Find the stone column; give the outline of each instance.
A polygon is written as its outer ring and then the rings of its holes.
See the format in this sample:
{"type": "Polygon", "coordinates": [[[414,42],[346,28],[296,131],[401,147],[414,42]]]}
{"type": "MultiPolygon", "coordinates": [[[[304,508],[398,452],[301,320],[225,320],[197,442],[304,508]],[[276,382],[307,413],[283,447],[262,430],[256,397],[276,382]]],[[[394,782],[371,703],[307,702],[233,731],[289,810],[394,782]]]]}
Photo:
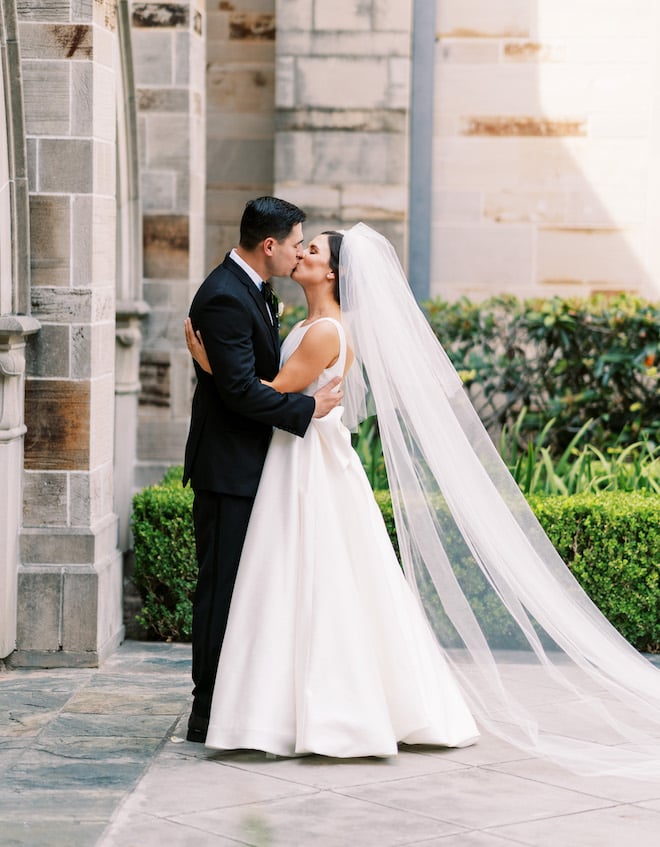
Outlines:
{"type": "Polygon", "coordinates": [[[114,345],[116,213],[116,178],[115,1],[87,3],[44,0],[40,4],[19,3],[19,35],[22,59],[30,193],[32,312],[42,323],[42,332],[27,346],[27,361],[24,511],[18,580],[18,614],[16,664],[47,666],[97,665],[123,638],[121,599],[123,561],[117,545],[117,517],[113,511],[114,345]]]}
{"type": "MultiPolygon", "coordinates": [[[[407,158],[412,10],[410,0],[395,3],[382,0],[323,2],[319,0],[277,0],[275,182],[274,193],[305,208],[310,216],[304,230],[310,236],[322,228],[363,221],[372,224],[392,240],[403,259],[405,252],[408,171],[407,158]]],[[[282,291],[295,290],[291,282],[282,291]]]]}
{"type": "Polygon", "coordinates": [[[39,327],[38,321],[26,316],[0,316],[0,470],[0,577],[0,658],[6,657],[14,650],[16,641],[17,593],[17,575],[19,559],[18,542],[22,510],[23,437],[26,430],[23,420],[23,407],[25,364],[24,354],[25,336],[37,331],[39,327]]]}
{"type": "Polygon", "coordinates": [[[416,299],[422,301],[428,298],[430,287],[432,204],[433,125],[435,66],[435,24],[436,14],[435,3],[428,0],[413,0],[413,21],[410,120],[409,214],[408,221],[409,282],[416,299]]]}
{"type": "Polygon", "coordinates": [[[13,0],[1,0],[0,5],[0,658],[5,658],[14,651],[16,643],[17,601],[17,576],[19,561],[19,536],[22,514],[23,439],[25,431],[24,416],[25,338],[39,330],[39,323],[30,316],[28,247],[29,243],[28,188],[23,106],[22,79],[17,39],[16,9],[13,0]]]}
{"type": "Polygon", "coordinates": [[[139,180],[139,147],[129,0],[118,0],[117,10],[118,86],[122,108],[118,111],[117,132],[117,234],[115,371],[114,509],[119,519],[119,546],[128,562],[131,543],[130,520],[135,489],[135,471],[137,456],[137,442],[140,353],[142,339],[141,322],[150,310],[142,298],[142,217],[139,180]]]}
{"type": "Polygon", "coordinates": [[[205,3],[201,0],[164,4],[132,3],[132,33],[140,154],[141,191],[143,214],[143,295],[151,310],[143,325],[144,342],[141,357],[137,485],[155,482],[169,465],[182,462],[190,411],[192,368],[183,335],[183,322],[193,293],[204,277],[205,166],[205,3]]]}

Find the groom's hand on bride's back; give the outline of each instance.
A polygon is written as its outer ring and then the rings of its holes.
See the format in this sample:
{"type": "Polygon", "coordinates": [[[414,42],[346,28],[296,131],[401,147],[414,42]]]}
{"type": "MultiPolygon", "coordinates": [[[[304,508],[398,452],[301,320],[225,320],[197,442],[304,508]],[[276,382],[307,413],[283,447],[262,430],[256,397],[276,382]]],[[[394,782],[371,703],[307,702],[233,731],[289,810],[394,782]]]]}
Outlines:
{"type": "Polygon", "coordinates": [[[315,405],[314,418],[320,418],[325,416],[333,409],[340,404],[343,398],[343,391],[338,387],[342,381],[339,377],[335,377],[327,383],[314,394],[315,405]]]}

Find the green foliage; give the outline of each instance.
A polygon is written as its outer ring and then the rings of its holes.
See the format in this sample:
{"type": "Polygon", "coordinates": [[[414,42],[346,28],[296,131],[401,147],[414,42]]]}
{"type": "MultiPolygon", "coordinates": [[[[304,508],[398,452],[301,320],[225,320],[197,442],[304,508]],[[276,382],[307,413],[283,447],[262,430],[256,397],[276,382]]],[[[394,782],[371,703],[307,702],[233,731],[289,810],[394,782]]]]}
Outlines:
{"type": "MultiPolygon", "coordinates": [[[[436,515],[444,548],[452,564],[453,573],[479,621],[486,636],[493,647],[501,649],[524,649],[526,643],[515,622],[495,593],[481,570],[478,566],[444,503],[440,501],[436,509],[436,515]]],[[[420,563],[416,567],[416,579],[421,599],[431,623],[442,644],[447,647],[462,647],[462,641],[446,614],[442,603],[444,591],[444,585],[435,585],[425,566],[420,563]]],[[[399,557],[399,550],[390,491],[375,492],[376,499],[383,515],[390,539],[399,557]]]]}
{"type": "Polygon", "coordinates": [[[398,558],[400,558],[400,554],[397,537],[391,496],[389,490],[375,490],[374,495],[375,499],[383,517],[390,539],[398,558]]]}
{"type": "Polygon", "coordinates": [[[585,493],[569,497],[533,497],[530,504],[557,550],[587,594],[622,635],[639,650],[653,652],[660,651],[660,496],[644,492],[626,493],[611,492],[598,494],[585,493]]]}
{"type": "Polygon", "coordinates": [[[523,447],[524,439],[522,433],[525,411],[524,409],[512,427],[505,426],[500,437],[499,450],[512,475],[525,495],[536,494],[565,495],[591,491],[651,491],[660,494],[660,446],[646,440],[622,446],[617,445],[601,449],[591,444],[583,443],[590,434],[591,422],[584,424],[562,451],[553,453],[545,441],[554,424],[553,420],[549,421],[540,433],[523,447]]]}
{"type": "MultiPolygon", "coordinates": [[[[649,492],[607,492],[598,494],[586,493],[573,496],[532,496],[529,502],[558,552],[593,601],[624,636],[641,651],[660,651],[660,495],[649,492]]],[[[192,515],[193,492],[180,486],[181,468],[170,468],[162,484],[144,489],[134,497],[133,529],[135,541],[135,581],[144,603],[139,620],[150,636],[172,640],[190,640],[191,631],[191,604],[197,573],[192,515]]],[[[507,613],[471,561],[471,556],[450,519],[442,539],[457,564],[456,575],[485,625],[485,629],[496,646],[511,647],[515,629],[507,613]]],[[[442,589],[438,592],[429,584],[422,597],[433,614],[443,638],[451,638],[451,627],[442,610],[442,589]]],[[[388,490],[374,492],[397,555],[398,545],[391,500],[388,490]]]]}
{"type": "Polygon", "coordinates": [[[282,340],[284,339],[294,325],[305,318],[307,314],[307,310],[305,306],[286,306],[280,320],[280,336],[282,340]]]}
{"type": "MultiPolygon", "coordinates": [[[[608,619],[633,646],[644,652],[660,652],[660,496],[647,492],[608,492],[599,494],[585,493],[573,496],[529,497],[530,505],[556,549],[586,593],[608,619]]],[[[506,611],[471,561],[468,551],[462,551],[454,529],[449,525],[443,542],[456,562],[456,575],[494,646],[511,648],[516,628],[506,611]]],[[[424,602],[432,611],[443,639],[451,638],[451,631],[441,607],[442,593],[430,588],[427,592],[422,591],[424,602]]],[[[376,496],[392,541],[396,546],[396,534],[389,492],[378,492],[376,496]]]]}
{"type": "Polygon", "coordinates": [[[378,427],[377,418],[373,416],[359,423],[358,432],[352,435],[352,444],[360,459],[373,491],[384,490],[388,488],[387,476],[378,427]]]}
{"type": "Polygon", "coordinates": [[[172,465],[165,473],[159,485],[170,487],[180,487],[182,483],[183,473],[183,465],[172,465]]]}
{"type": "MultiPolygon", "coordinates": [[[[435,301],[426,305],[432,327],[458,369],[482,420],[492,433],[500,432],[499,450],[558,551],[594,602],[627,639],[641,650],[660,651],[660,517],[659,376],[656,362],[660,357],[660,307],[626,295],[610,299],[518,301],[508,296],[480,303],[435,301]]],[[[139,619],[152,636],[186,641],[191,635],[191,600],[197,574],[192,516],[192,491],[180,488],[181,467],[169,469],[161,485],[146,489],[134,498],[135,582],[145,604],[139,619]]],[[[515,628],[476,567],[450,519],[443,540],[458,563],[456,574],[495,644],[509,647],[515,628]]],[[[353,442],[374,489],[385,488],[387,483],[376,419],[365,420],[353,442]]],[[[421,592],[443,636],[451,638],[451,625],[444,616],[440,595],[430,584],[421,592]]],[[[393,544],[398,549],[390,496],[385,490],[375,492],[393,544]]],[[[282,322],[282,335],[306,314],[303,307],[286,310],[282,322]]]]}
{"type": "Polygon", "coordinates": [[[492,434],[503,425],[513,427],[522,410],[526,409],[522,433],[537,436],[552,418],[554,425],[546,435],[550,451],[563,450],[578,431],[590,421],[591,441],[601,446],[616,444],[623,445],[642,440],[657,441],[660,404],[658,361],[660,357],[660,307],[627,294],[609,298],[599,296],[586,299],[554,298],[521,302],[512,297],[498,297],[477,304],[465,299],[450,303],[435,301],[425,305],[433,329],[461,376],[484,424],[492,434]]]}
{"type": "MultiPolygon", "coordinates": [[[[613,297],[555,298],[520,301],[511,296],[496,297],[479,303],[463,299],[451,303],[437,299],[424,305],[431,326],[463,379],[468,393],[487,429],[495,438],[504,425],[512,429],[525,409],[518,431],[525,440],[537,437],[552,419],[553,427],[545,433],[545,445],[551,453],[562,452],[585,424],[589,427],[590,441],[601,449],[643,441],[659,443],[660,397],[660,306],[631,295],[621,294],[613,297]]],[[[281,329],[282,336],[306,314],[303,306],[285,309],[281,329]]]]}
{"type": "Polygon", "coordinates": [[[181,488],[180,467],[177,484],[175,468],[166,474],[167,484],[145,488],[134,497],[132,523],[135,559],[133,579],[143,601],[143,607],[137,618],[149,636],[167,640],[187,641],[191,638],[192,616],[191,602],[196,580],[197,570],[192,513],[193,492],[188,488],[181,488]]]}

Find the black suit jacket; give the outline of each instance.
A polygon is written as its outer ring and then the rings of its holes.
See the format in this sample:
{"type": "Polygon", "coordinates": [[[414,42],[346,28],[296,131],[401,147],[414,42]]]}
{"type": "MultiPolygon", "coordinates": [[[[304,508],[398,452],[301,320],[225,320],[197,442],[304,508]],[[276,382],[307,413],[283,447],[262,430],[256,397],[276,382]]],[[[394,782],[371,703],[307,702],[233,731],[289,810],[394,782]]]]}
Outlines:
{"type": "Polygon", "coordinates": [[[259,379],[273,380],[279,368],[279,340],[277,327],[272,324],[263,297],[252,280],[227,254],[223,263],[212,271],[197,291],[189,311],[194,329],[201,332],[213,373],[208,375],[195,363],[197,382],[193,400],[190,429],[186,447],[183,484],[191,481],[193,489],[242,496],[255,496],[273,427],[280,428],[300,436],[304,435],[314,412],[314,399],[300,394],[282,394],[262,384],[259,379]]]}

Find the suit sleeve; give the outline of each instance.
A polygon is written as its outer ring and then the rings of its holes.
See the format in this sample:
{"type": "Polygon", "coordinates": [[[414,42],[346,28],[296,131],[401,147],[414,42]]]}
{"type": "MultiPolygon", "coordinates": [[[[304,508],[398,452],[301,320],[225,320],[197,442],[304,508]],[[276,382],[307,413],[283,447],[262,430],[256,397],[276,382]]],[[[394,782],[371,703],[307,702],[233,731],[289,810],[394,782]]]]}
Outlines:
{"type": "Polygon", "coordinates": [[[261,382],[256,370],[251,313],[239,299],[228,294],[218,294],[204,306],[196,316],[196,329],[200,330],[211,366],[215,384],[222,400],[232,411],[261,422],[303,436],[313,415],[315,404],[313,398],[300,394],[282,394],[261,382]]]}

